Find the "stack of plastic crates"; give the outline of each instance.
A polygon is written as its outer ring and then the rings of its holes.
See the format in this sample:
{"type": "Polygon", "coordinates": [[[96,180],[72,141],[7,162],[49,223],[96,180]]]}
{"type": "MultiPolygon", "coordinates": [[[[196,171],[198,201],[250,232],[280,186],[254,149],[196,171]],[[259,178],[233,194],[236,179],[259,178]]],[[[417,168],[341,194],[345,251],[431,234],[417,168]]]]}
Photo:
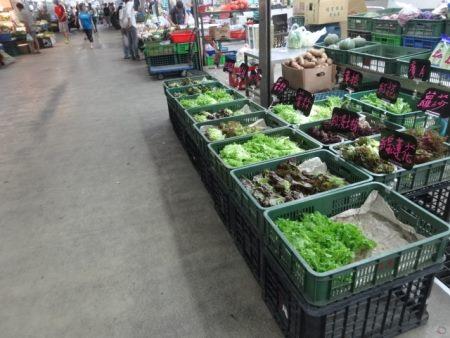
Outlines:
{"type": "Polygon", "coordinates": [[[422,19],[412,19],[407,22],[403,29],[403,46],[421,48],[433,50],[441,38],[441,34],[445,33],[446,23],[445,19],[432,20],[422,19]]]}
{"type": "Polygon", "coordinates": [[[372,41],[372,18],[368,17],[364,14],[357,14],[348,16],[348,37],[353,38],[359,36],[363,37],[368,41],[372,41]]]}
{"type": "Polygon", "coordinates": [[[399,23],[396,19],[382,19],[383,15],[387,15],[397,13],[401,10],[394,8],[392,9],[384,10],[380,16],[372,19],[372,41],[378,42],[384,44],[395,46],[402,46],[402,28],[399,23]]]}

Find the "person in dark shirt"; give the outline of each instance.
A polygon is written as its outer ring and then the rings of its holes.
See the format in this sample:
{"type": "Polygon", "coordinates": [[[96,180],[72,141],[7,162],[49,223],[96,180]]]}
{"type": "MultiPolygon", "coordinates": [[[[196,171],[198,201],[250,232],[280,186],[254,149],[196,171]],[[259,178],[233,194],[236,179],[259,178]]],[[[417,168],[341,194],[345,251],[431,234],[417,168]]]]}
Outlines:
{"type": "Polygon", "coordinates": [[[106,25],[109,27],[111,26],[111,22],[110,18],[111,12],[110,14],[110,9],[107,3],[105,3],[103,8],[103,12],[106,25]]]}
{"type": "Polygon", "coordinates": [[[173,25],[184,25],[186,20],[186,12],[182,1],[178,0],[175,7],[173,7],[170,11],[170,20],[173,25]]]}

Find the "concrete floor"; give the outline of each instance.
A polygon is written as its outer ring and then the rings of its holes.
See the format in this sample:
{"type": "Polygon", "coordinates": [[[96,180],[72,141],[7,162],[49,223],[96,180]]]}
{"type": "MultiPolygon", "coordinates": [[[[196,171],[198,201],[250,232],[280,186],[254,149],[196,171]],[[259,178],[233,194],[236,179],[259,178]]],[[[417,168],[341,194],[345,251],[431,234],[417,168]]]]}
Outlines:
{"type": "MultiPolygon", "coordinates": [[[[259,288],[214,210],[212,202],[170,126],[161,84],[149,78],[143,62],[122,61],[118,32],[100,32],[95,49],[89,50],[81,34],[75,34],[70,45],[59,44],[53,49],[43,50],[42,54],[20,57],[15,64],[0,70],[1,92],[0,119],[0,337],[281,337],[280,331],[262,301],[259,288]]],[[[445,303],[442,295],[434,291],[428,326],[407,337],[449,337],[450,302],[445,303]],[[436,329],[446,325],[447,335],[437,334],[436,329]]]]}

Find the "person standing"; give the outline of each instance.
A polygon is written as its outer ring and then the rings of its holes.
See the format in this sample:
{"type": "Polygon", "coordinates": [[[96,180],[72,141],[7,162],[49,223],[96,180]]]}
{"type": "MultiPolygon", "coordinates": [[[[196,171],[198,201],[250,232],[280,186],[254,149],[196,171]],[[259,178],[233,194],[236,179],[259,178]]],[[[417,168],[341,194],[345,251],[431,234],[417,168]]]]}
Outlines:
{"type": "Polygon", "coordinates": [[[122,40],[123,46],[124,55],[124,59],[129,59],[130,57],[129,42],[128,38],[127,23],[125,19],[125,9],[126,8],[121,5],[119,7],[119,21],[121,29],[122,40]]]}
{"type": "Polygon", "coordinates": [[[105,22],[107,27],[109,27],[111,26],[110,15],[111,15],[109,7],[107,3],[104,3],[103,11],[105,22]]]}
{"type": "Polygon", "coordinates": [[[26,9],[22,3],[18,2],[16,5],[18,12],[19,21],[24,24],[27,34],[29,34],[32,38],[32,42],[31,44],[33,53],[40,53],[39,48],[39,42],[37,41],[35,28],[34,30],[33,25],[33,17],[31,12],[27,9],[26,9]]]}
{"type": "Polygon", "coordinates": [[[86,5],[82,3],[79,7],[79,12],[78,17],[80,25],[80,28],[85,32],[86,36],[90,43],[90,48],[93,48],[93,38],[92,31],[94,26],[91,15],[88,10],[87,12],[86,5]]]}
{"type": "Polygon", "coordinates": [[[89,3],[88,6],[89,13],[90,13],[92,17],[92,21],[94,26],[94,32],[97,33],[97,29],[98,13],[96,8],[91,5],[93,4],[89,3]]]}
{"type": "Polygon", "coordinates": [[[170,12],[169,18],[172,25],[184,25],[186,21],[186,11],[184,7],[183,2],[180,0],[176,1],[176,6],[171,9],[170,12]]]}
{"type": "Polygon", "coordinates": [[[125,0],[124,18],[128,37],[129,47],[130,53],[133,60],[140,60],[138,48],[137,28],[136,23],[136,16],[134,8],[134,2],[129,0],[125,0]]]}
{"type": "Polygon", "coordinates": [[[59,31],[64,34],[65,39],[65,43],[69,43],[69,33],[68,18],[67,13],[64,7],[59,2],[59,0],[54,0],[54,11],[58,21],[59,31]]]}

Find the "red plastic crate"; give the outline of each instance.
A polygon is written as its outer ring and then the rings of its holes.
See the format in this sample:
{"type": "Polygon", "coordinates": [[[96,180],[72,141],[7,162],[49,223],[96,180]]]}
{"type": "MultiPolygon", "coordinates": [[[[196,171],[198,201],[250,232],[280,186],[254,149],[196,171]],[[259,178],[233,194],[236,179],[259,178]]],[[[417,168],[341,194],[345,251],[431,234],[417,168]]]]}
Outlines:
{"type": "Polygon", "coordinates": [[[179,31],[172,32],[171,35],[171,41],[174,43],[181,43],[194,42],[195,40],[195,35],[194,31],[190,30],[177,30],[179,31]]]}
{"type": "Polygon", "coordinates": [[[244,39],[246,38],[246,34],[245,30],[238,30],[236,31],[231,31],[230,33],[230,37],[233,39],[244,39]]]}

